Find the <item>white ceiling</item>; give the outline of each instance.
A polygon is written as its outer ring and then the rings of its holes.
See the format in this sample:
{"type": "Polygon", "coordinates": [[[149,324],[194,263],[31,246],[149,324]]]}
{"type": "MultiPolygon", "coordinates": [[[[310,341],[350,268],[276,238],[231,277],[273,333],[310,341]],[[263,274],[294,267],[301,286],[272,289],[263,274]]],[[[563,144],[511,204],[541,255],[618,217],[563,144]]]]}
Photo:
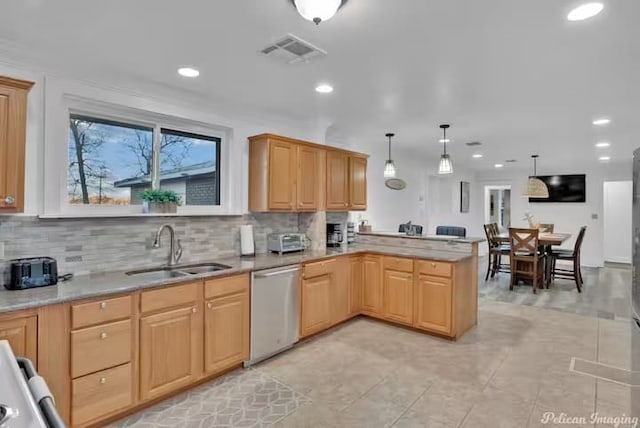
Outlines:
{"type": "Polygon", "coordinates": [[[493,164],[513,157],[529,166],[529,154],[538,152],[547,168],[595,162],[600,153],[610,155],[613,162],[629,159],[632,150],[640,144],[640,24],[640,0],[605,0],[605,11],[589,21],[567,22],[566,13],[578,3],[572,0],[352,0],[331,20],[317,26],[301,18],[288,0],[183,0],[179,1],[131,0],[88,1],[84,0],[4,0],[0,18],[0,39],[16,44],[72,73],[88,76],[109,76],[112,83],[124,78],[142,80],[184,92],[186,97],[197,93],[213,103],[331,124],[329,139],[366,147],[375,142],[385,151],[385,132],[396,132],[395,146],[438,157],[441,121],[452,123],[450,150],[455,163],[481,169],[493,168],[493,164]],[[260,56],[256,51],[287,33],[292,33],[328,51],[328,56],[308,64],[285,65],[260,56]],[[200,68],[201,77],[192,81],[177,76],[176,69],[183,64],[200,68]],[[481,140],[484,159],[471,160],[472,151],[463,142],[481,140]],[[314,93],[315,84],[326,81],[336,88],[332,95],[314,93]],[[602,115],[612,117],[612,125],[596,129],[590,121],[602,115]],[[596,149],[593,144],[602,140],[612,141],[611,149],[596,149]]]}

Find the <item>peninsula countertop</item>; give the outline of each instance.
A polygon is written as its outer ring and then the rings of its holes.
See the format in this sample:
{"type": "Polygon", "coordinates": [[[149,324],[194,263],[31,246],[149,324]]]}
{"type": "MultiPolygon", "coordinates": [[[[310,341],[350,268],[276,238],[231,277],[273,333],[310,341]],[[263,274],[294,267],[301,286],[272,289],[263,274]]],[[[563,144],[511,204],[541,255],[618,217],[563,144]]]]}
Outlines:
{"type": "Polygon", "coordinates": [[[58,283],[58,285],[24,290],[7,290],[0,287],[0,313],[9,312],[78,300],[120,294],[148,288],[158,287],[217,277],[249,272],[292,265],[344,255],[364,253],[371,253],[454,263],[471,258],[472,254],[458,252],[368,244],[359,244],[317,251],[308,251],[281,255],[265,253],[251,258],[232,257],[207,259],[204,253],[196,260],[191,260],[182,264],[213,262],[230,266],[230,269],[193,275],[169,278],[158,274],[157,278],[145,276],[131,276],[122,271],[77,276],[68,281],[58,283]]]}
{"type": "Polygon", "coordinates": [[[463,243],[478,243],[483,242],[487,239],[479,237],[467,237],[463,238],[458,236],[444,235],[414,235],[412,236],[402,232],[380,231],[374,231],[370,232],[358,232],[359,235],[368,236],[393,237],[398,238],[417,239],[421,240],[444,241],[463,243]]]}

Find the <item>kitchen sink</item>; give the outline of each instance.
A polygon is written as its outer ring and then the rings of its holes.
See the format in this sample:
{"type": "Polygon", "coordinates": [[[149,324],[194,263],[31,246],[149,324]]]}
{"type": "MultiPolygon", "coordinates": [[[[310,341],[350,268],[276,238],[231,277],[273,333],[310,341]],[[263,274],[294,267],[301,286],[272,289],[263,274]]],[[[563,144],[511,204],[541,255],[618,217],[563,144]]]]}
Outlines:
{"type": "Polygon", "coordinates": [[[125,272],[128,276],[142,276],[150,278],[163,279],[182,277],[204,273],[230,269],[231,266],[215,263],[200,263],[196,264],[167,266],[125,272]]]}

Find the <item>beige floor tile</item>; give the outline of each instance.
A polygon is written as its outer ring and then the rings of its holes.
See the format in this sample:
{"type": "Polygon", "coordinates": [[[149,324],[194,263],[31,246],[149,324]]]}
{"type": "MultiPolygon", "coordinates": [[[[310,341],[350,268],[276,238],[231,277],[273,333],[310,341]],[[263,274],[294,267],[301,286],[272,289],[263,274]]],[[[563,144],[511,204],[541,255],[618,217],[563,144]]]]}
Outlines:
{"type": "Polygon", "coordinates": [[[481,390],[473,388],[465,388],[463,385],[441,380],[438,381],[413,403],[410,409],[415,417],[437,421],[446,425],[457,426],[461,423],[473,405],[473,402],[481,396],[481,390]]]}
{"type": "Polygon", "coordinates": [[[614,403],[601,400],[597,400],[596,407],[596,413],[599,418],[609,418],[607,419],[600,419],[599,422],[595,425],[597,428],[612,427],[617,423],[619,428],[637,428],[640,424],[640,415],[632,415],[630,409],[630,402],[614,403]],[[634,416],[638,422],[635,427],[633,421],[625,420],[634,416]]]}
{"type": "Polygon", "coordinates": [[[292,414],[273,425],[273,428],[333,428],[339,426],[339,417],[338,413],[313,403],[302,407],[292,414]]]}
{"type": "Polygon", "coordinates": [[[619,404],[631,403],[631,387],[626,386],[603,380],[600,379],[596,380],[597,396],[598,401],[619,404]]]}
{"type": "Polygon", "coordinates": [[[339,426],[347,428],[375,428],[390,427],[405,411],[406,407],[395,404],[388,401],[384,401],[363,397],[352,404],[341,412],[339,422],[339,426]]]}
{"type": "Polygon", "coordinates": [[[593,428],[593,424],[591,421],[593,411],[587,412],[574,412],[555,409],[551,409],[545,406],[536,405],[533,410],[528,423],[527,428],[536,428],[553,427],[568,426],[578,428],[593,428]]]}
{"type": "Polygon", "coordinates": [[[417,382],[410,378],[394,376],[391,376],[386,378],[369,390],[364,396],[365,399],[370,399],[374,401],[386,402],[390,402],[403,407],[408,407],[423,394],[427,390],[428,386],[424,386],[419,380],[417,382]]]}
{"type": "Polygon", "coordinates": [[[454,428],[457,426],[441,422],[423,415],[421,413],[411,410],[407,410],[396,422],[393,426],[395,428],[454,428]]]}
{"type": "Polygon", "coordinates": [[[462,427],[471,428],[482,428],[486,427],[499,428],[508,428],[523,427],[527,425],[534,406],[535,400],[531,399],[524,399],[511,393],[499,390],[488,386],[483,392],[482,396],[473,406],[464,420],[462,427]]]}

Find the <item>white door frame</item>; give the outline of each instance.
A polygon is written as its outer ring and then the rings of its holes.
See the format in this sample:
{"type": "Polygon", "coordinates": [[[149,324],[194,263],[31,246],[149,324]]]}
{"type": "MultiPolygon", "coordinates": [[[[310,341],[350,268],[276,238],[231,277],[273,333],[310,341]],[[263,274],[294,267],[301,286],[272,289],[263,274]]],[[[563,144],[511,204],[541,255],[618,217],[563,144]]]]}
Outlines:
{"type": "Polygon", "coordinates": [[[490,192],[493,190],[511,190],[512,186],[510,185],[484,185],[484,224],[490,223],[490,192]]]}

